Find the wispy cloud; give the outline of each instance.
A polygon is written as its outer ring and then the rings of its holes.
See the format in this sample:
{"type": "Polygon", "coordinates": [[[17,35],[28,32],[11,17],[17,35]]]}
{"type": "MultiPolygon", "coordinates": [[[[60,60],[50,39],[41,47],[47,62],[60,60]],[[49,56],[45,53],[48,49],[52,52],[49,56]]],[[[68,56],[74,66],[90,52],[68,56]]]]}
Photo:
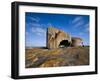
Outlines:
{"type": "Polygon", "coordinates": [[[39,22],[41,20],[37,17],[30,17],[30,18],[32,21],[39,22]]]}
{"type": "Polygon", "coordinates": [[[32,23],[34,22],[28,22],[27,24],[26,22],[26,27],[31,27],[29,28],[33,27],[44,28],[45,28],[49,25],[39,23],[37,22],[32,23]]]}
{"type": "Polygon", "coordinates": [[[78,28],[83,26],[84,24],[84,22],[82,20],[78,22],[73,25],[75,28],[78,28]]]}
{"type": "Polygon", "coordinates": [[[87,23],[85,23],[83,17],[76,17],[76,19],[75,17],[71,23],[73,26],[73,27],[77,29],[77,28],[82,29],[83,32],[79,33],[79,35],[83,35],[84,31],[85,33],[88,32],[89,32],[89,22],[87,23]]]}
{"type": "Polygon", "coordinates": [[[76,17],[72,22],[72,24],[74,24],[80,21],[81,19],[82,21],[82,17],[76,17]]]}
{"type": "Polygon", "coordinates": [[[45,36],[46,34],[46,30],[42,28],[34,27],[31,28],[32,33],[34,33],[38,35],[39,36],[45,36]]]}
{"type": "MultiPolygon", "coordinates": [[[[28,17],[31,22],[27,22],[26,24],[26,28],[27,28],[31,29],[29,31],[30,33],[34,33],[35,35],[42,36],[46,36],[46,31],[45,27],[46,25],[45,24],[41,24],[40,21],[41,21],[40,18],[36,17],[35,17],[31,16],[33,17],[28,17]]],[[[28,33],[29,32],[26,32],[26,36],[28,33]]]]}
{"type": "Polygon", "coordinates": [[[84,24],[83,28],[83,32],[79,32],[80,37],[81,36],[85,34],[85,33],[89,33],[89,23],[85,23],[87,24],[84,24]]]}
{"type": "Polygon", "coordinates": [[[31,23],[31,26],[37,27],[41,27],[41,24],[37,23],[31,23]]]}
{"type": "Polygon", "coordinates": [[[82,17],[77,17],[73,19],[71,23],[73,26],[73,27],[78,28],[79,28],[84,25],[84,22],[82,17]]]}
{"type": "Polygon", "coordinates": [[[89,32],[89,23],[88,23],[84,25],[85,31],[85,32],[89,32]]]}
{"type": "Polygon", "coordinates": [[[40,20],[40,18],[36,16],[31,16],[33,17],[29,16],[28,16],[26,20],[28,21],[26,22],[39,22],[40,20]]]}

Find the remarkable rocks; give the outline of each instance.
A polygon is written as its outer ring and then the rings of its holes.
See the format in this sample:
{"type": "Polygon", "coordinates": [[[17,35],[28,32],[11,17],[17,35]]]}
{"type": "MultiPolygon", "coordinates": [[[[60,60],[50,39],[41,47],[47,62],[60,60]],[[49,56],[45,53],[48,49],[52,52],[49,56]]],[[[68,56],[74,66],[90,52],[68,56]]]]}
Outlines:
{"type": "Polygon", "coordinates": [[[40,47],[36,47],[29,49],[31,48],[26,48],[25,51],[25,68],[34,68],[39,67],[37,68],[41,67],[39,68],[46,67],[54,67],[69,66],[76,66],[85,65],[89,65],[89,46],[78,47],[76,46],[80,46],[82,42],[82,39],[77,37],[71,37],[71,35],[63,31],[52,27],[48,27],[46,37],[47,35],[46,39],[47,37],[47,46],[48,49],[45,49],[42,47],[38,48],[40,47]],[[65,48],[60,48],[63,47],[65,48]],[[49,49],[50,49],[51,50],[47,50],[49,49]],[[69,48],[66,48],[67,47],[69,48]]]}
{"type": "Polygon", "coordinates": [[[77,46],[80,46],[82,42],[82,39],[77,37],[72,37],[72,42],[71,46],[75,46],[73,47],[77,46]]]}
{"type": "Polygon", "coordinates": [[[47,32],[47,48],[52,49],[62,47],[66,46],[64,47],[69,46],[76,46],[81,45],[79,44],[83,41],[82,40],[81,38],[72,38],[69,34],[64,32],[64,31],[51,27],[48,27],[47,32]]]}

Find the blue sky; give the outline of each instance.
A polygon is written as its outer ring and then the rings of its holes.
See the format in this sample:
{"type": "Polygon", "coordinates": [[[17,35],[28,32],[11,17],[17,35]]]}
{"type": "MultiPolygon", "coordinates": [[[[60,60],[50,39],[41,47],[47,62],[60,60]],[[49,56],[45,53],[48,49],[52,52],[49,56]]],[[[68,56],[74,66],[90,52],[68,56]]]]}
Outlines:
{"type": "Polygon", "coordinates": [[[51,26],[57,28],[66,32],[70,34],[71,34],[72,37],[79,37],[83,39],[84,46],[85,45],[89,45],[89,16],[87,15],[82,15],[66,14],[56,14],[44,13],[40,13],[26,12],[25,15],[25,46],[28,47],[39,47],[46,46],[46,32],[48,27],[51,26]]]}

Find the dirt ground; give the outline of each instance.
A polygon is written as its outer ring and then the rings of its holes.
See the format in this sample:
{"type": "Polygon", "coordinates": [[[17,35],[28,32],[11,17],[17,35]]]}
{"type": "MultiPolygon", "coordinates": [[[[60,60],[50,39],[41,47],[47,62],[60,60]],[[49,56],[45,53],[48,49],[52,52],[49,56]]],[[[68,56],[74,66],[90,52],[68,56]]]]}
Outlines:
{"type": "Polygon", "coordinates": [[[54,49],[38,48],[28,48],[24,51],[26,51],[25,54],[25,67],[28,68],[44,67],[54,67],[69,66],[76,66],[85,65],[89,65],[89,46],[84,46],[86,47],[72,47],[62,48],[54,49]]]}

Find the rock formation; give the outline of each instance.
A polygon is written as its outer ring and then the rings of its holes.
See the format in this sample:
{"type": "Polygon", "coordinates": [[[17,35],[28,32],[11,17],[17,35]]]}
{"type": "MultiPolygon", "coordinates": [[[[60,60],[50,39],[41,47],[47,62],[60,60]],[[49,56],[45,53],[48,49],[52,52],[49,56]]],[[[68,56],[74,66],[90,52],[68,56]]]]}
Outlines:
{"type": "Polygon", "coordinates": [[[66,42],[70,43],[71,41],[71,36],[67,33],[66,33],[63,31],[52,27],[48,27],[47,32],[47,48],[51,49],[55,48],[59,48],[61,42],[65,40],[66,42]]]}
{"type": "Polygon", "coordinates": [[[72,37],[67,33],[66,33],[63,31],[52,27],[48,27],[47,32],[47,47],[48,49],[52,49],[61,47],[66,46],[79,46],[80,44],[81,42],[82,44],[82,39],[77,37],[72,37]]]}
{"type": "Polygon", "coordinates": [[[82,39],[77,37],[72,37],[72,42],[71,46],[75,46],[73,47],[77,46],[80,46],[82,43],[82,39]]]}

